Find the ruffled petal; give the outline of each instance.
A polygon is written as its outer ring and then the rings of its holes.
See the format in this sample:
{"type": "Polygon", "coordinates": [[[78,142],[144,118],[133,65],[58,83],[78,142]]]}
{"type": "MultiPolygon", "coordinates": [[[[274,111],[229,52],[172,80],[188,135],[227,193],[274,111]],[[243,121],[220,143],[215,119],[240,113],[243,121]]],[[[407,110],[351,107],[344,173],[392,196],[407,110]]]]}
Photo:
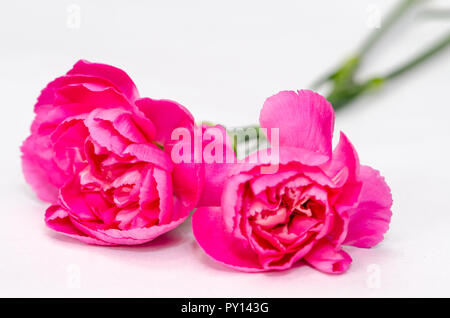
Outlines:
{"type": "Polygon", "coordinates": [[[156,129],[156,142],[157,142],[163,145],[171,141],[171,136],[174,129],[179,128],[186,128],[192,131],[194,124],[194,119],[189,111],[181,105],[173,101],[167,100],[156,100],[148,98],[142,98],[135,101],[137,107],[154,125],[156,129]]]}
{"type": "Polygon", "coordinates": [[[360,165],[358,156],[353,146],[345,135],[341,132],[339,143],[333,152],[332,159],[327,163],[321,166],[321,168],[329,177],[332,180],[336,187],[340,187],[339,195],[336,198],[334,204],[335,209],[340,213],[356,207],[361,189],[362,184],[358,177],[359,175],[360,165]]]}
{"type": "Polygon", "coordinates": [[[339,274],[345,272],[349,267],[352,261],[351,257],[343,250],[336,250],[336,248],[326,240],[322,240],[317,242],[309,253],[304,257],[305,261],[317,269],[323,272],[331,274],[339,274]]]}
{"type": "Polygon", "coordinates": [[[243,271],[250,272],[260,272],[264,270],[259,263],[258,256],[246,241],[238,239],[226,231],[222,216],[221,207],[203,207],[198,209],[193,213],[192,221],[193,233],[198,243],[205,252],[213,259],[229,267],[243,271]]]}
{"type": "Polygon", "coordinates": [[[166,224],[173,220],[173,196],[172,181],[170,173],[164,170],[155,167],[153,170],[153,177],[156,183],[156,188],[159,194],[159,208],[160,212],[159,219],[160,224],[166,224]]]}
{"type": "Polygon", "coordinates": [[[172,171],[173,167],[173,163],[170,158],[168,154],[156,146],[152,144],[130,144],[123,150],[122,155],[132,155],[140,161],[151,163],[167,171],[172,171]]]}
{"type": "Polygon", "coordinates": [[[68,85],[79,84],[87,84],[92,87],[95,87],[105,89],[114,85],[108,81],[97,77],[82,75],[75,75],[69,76],[65,75],[57,78],[48,84],[41,92],[39,96],[35,105],[35,112],[38,113],[47,109],[54,107],[54,103],[58,89],[68,85]]]}
{"type": "Polygon", "coordinates": [[[279,128],[279,145],[305,149],[314,152],[330,157],[332,149],[332,136],[334,125],[334,112],[330,103],[322,96],[310,90],[301,90],[297,92],[291,91],[283,91],[267,99],[264,104],[260,114],[260,124],[262,128],[268,129],[268,134],[269,142],[271,139],[270,128],[279,128]]]}
{"type": "Polygon", "coordinates": [[[103,79],[109,81],[118,91],[122,93],[131,101],[132,101],[140,97],[137,89],[134,83],[128,75],[122,70],[118,68],[109,65],[98,63],[92,63],[86,60],[79,60],[67,74],[70,75],[86,75],[95,77],[103,79]]]}
{"type": "Polygon", "coordinates": [[[185,221],[188,215],[187,215],[179,219],[163,225],[154,225],[150,227],[136,228],[127,230],[113,229],[96,229],[89,227],[84,223],[80,223],[74,219],[72,221],[77,228],[97,239],[115,245],[133,245],[142,244],[151,241],[157,237],[175,228],[185,221]]]}
{"type": "Polygon", "coordinates": [[[73,106],[73,114],[67,114],[70,115],[74,115],[84,113],[97,108],[118,108],[122,107],[126,109],[131,109],[130,102],[121,93],[110,87],[104,87],[84,83],[80,84],[72,84],[59,88],[56,92],[56,97],[54,103],[55,105],[72,104],[79,104],[78,108],[73,106]]]}
{"type": "Polygon", "coordinates": [[[358,247],[369,248],[374,246],[383,240],[384,234],[388,229],[392,214],[391,209],[392,201],[392,197],[390,189],[383,178],[378,171],[366,166],[361,166],[360,173],[360,178],[362,182],[362,186],[358,206],[349,212],[349,218],[348,233],[344,244],[358,247]]]}
{"type": "MultiPolygon", "coordinates": [[[[118,132],[129,140],[136,143],[142,143],[150,141],[154,136],[146,136],[134,120],[133,114],[128,111],[122,109],[116,108],[110,109],[96,109],[90,113],[88,118],[92,118],[96,120],[101,120],[110,122],[114,128],[118,132]]],[[[142,125],[149,126],[153,124],[147,120],[146,122],[142,122],[142,125]]]]}
{"type": "Polygon", "coordinates": [[[118,155],[121,155],[127,147],[131,144],[130,140],[126,138],[117,131],[111,122],[97,118],[97,114],[101,113],[104,110],[100,109],[96,109],[90,113],[85,121],[85,124],[89,131],[90,137],[99,145],[105,148],[109,151],[118,155]]]}
{"type": "Polygon", "coordinates": [[[65,235],[79,240],[83,242],[88,244],[99,245],[111,245],[113,244],[103,241],[99,240],[93,237],[89,236],[74,226],[68,213],[61,206],[57,205],[52,205],[46,210],[45,219],[46,225],[53,230],[60,233],[65,235]]]}
{"type": "Polygon", "coordinates": [[[348,181],[351,182],[355,182],[359,173],[359,169],[360,165],[358,156],[355,149],[346,136],[343,132],[341,132],[339,142],[333,152],[331,160],[325,164],[321,165],[321,169],[333,180],[337,187],[341,186],[348,181]]]}
{"type": "MultiPolygon", "coordinates": [[[[278,173],[281,167],[290,165],[296,169],[300,168],[303,170],[308,170],[304,166],[314,167],[323,164],[330,159],[325,155],[300,148],[281,146],[278,150],[268,151],[264,149],[258,151],[241,160],[230,169],[229,175],[235,175],[243,173],[266,174],[273,174],[278,173]]],[[[331,182],[328,177],[324,176],[328,180],[330,184],[331,182]]]]}

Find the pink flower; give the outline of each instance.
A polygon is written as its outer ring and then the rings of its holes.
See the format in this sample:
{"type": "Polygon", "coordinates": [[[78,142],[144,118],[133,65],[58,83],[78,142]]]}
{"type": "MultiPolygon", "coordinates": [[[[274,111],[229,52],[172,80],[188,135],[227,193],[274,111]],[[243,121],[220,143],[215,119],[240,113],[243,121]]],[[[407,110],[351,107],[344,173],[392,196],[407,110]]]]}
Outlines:
{"type": "Polygon", "coordinates": [[[390,223],[392,201],[390,189],[377,171],[367,166],[360,166],[356,152],[346,136],[341,132],[339,144],[332,151],[332,134],[334,126],[334,113],[330,104],[321,96],[311,91],[284,91],[267,99],[261,112],[260,123],[262,128],[279,128],[279,170],[273,174],[263,174],[261,168],[269,164],[259,159],[260,152],[252,155],[250,159],[258,159],[254,164],[249,160],[245,163],[235,165],[229,173],[225,183],[220,206],[200,207],[193,214],[193,230],[197,241],[207,254],[217,261],[236,269],[251,272],[287,269],[301,259],[325,273],[341,273],[347,270],[352,260],[341,246],[346,245],[368,248],[379,244],[390,223]]]}
{"type": "Polygon", "coordinates": [[[205,170],[201,164],[174,164],[169,153],[175,143],[171,139],[171,133],[176,128],[185,128],[193,134],[198,129],[191,114],[182,106],[172,101],[140,98],[133,82],[123,70],[106,65],[79,61],[67,74],[54,80],[42,92],[35,107],[36,116],[31,128],[31,134],[22,146],[22,160],[25,177],[41,199],[54,203],[46,212],[45,219],[48,226],[54,230],[88,243],[104,245],[144,243],[175,227],[185,220],[199,200],[203,186],[205,170]]]}

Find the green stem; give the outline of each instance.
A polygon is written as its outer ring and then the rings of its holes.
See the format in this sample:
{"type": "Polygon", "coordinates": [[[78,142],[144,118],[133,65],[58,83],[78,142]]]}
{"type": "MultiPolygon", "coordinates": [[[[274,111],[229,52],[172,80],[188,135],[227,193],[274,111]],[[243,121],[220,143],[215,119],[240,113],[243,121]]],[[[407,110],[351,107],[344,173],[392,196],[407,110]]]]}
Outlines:
{"type": "Polygon", "coordinates": [[[385,80],[389,80],[399,76],[408,71],[421,64],[435,55],[441,51],[449,45],[450,45],[450,31],[448,34],[438,41],[430,48],[426,50],[403,65],[399,67],[384,77],[385,80]]]}
{"type": "Polygon", "coordinates": [[[351,59],[347,60],[339,67],[334,71],[327,74],[321,77],[315,81],[309,86],[314,90],[320,88],[324,84],[335,77],[338,74],[342,72],[342,69],[348,67],[349,61],[353,63],[353,67],[347,75],[351,79],[365,56],[376,43],[408,9],[418,2],[424,0],[404,0],[392,10],[382,24],[380,28],[372,32],[369,36],[363,43],[358,51],[358,54],[354,55],[351,59]]]}
{"type": "Polygon", "coordinates": [[[437,54],[450,45],[450,31],[448,34],[438,41],[432,46],[396,69],[384,76],[372,78],[362,83],[356,83],[349,87],[345,87],[341,90],[335,89],[327,98],[332,104],[335,110],[338,110],[358,97],[368,91],[373,91],[378,89],[384,85],[387,81],[395,78],[415,68],[437,54]]]}

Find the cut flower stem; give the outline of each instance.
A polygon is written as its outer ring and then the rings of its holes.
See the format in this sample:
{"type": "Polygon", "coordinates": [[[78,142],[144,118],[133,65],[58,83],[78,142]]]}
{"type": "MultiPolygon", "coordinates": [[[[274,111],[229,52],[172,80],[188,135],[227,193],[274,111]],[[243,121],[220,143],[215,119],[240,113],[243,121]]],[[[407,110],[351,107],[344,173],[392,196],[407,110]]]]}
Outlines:
{"type": "MultiPolygon", "coordinates": [[[[315,91],[327,83],[331,83],[331,88],[327,96],[327,100],[331,103],[334,109],[338,110],[347,105],[358,97],[370,92],[378,90],[388,82],[414,69],[442,51],[450,45],[450,32],[445,35],[431,46],[385,75],[375,76],[363,81],[356,81],[355,75],[363,60],[367,54],[389,29],[410,9],[424,0],[403,0],[388,14],[380,28],[371,33],[368,37],[362,44],[356,54],[346,60],[336,69],[327,73],[314,82],[310,87],[315,91]]],[[[236,127],[227,129],[231,134],[238,129],[244,129],[252,128],[257,129],[258,133],[245,139],[245,141],[256,139],[265,138],[259,134],[259,125],[248,125],[250,126],[236,127]]],[[[236,153],[237,146],[235,138],[233,138],[233,147],[236,153]]]]}

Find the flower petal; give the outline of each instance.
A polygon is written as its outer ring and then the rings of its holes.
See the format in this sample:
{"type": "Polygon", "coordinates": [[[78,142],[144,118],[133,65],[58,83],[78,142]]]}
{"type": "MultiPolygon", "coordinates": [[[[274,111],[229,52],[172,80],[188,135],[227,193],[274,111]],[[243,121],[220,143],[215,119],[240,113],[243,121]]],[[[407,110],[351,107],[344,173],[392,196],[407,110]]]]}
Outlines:
{"type": "Polygon", "coordinates": [[[134,228],[129,230],[111,229],[95,229],[73,220],[72,221],[77,228],[100,240],[116,245],[134,245],[146,243],[167,232],[175,228],[185,221],[188,215],[164,225],[154,225],[150,227],[138,228],[134,228]]]}
{"type": "Polygon", "coordinates": [[[331,160],[325,164],[321,166],[322,170],[333,180],[337,187],[341,186],[347,181],[351,182],[355,182],[359,173],[360,164],[358,156],[353,146],[343,132],[341,132],[339,142],[333,152],[331,160]]]}
{"type": "Polygon", "coordinates": [[[47,174],[47,171],[40,166],[30,155],[24,154],[22,156],[22,168],[25,178],[26,182],[31,185],[31,186],[36,193],[39,199],[48,202],[56,202],[58,195],[58,187],[51,183],[47,174]]]}
{"type": "Polygon", "coordinates": [[[349,267],[352,261],[351,257],[343,250],[338,250],[326,240],[322,240],[317,242],[312,249],[304,258],[308,263],[317,269],[323,272],[333,274],[337,274],[345,272],[349,267]]]}
{"type": "Polygon", "coordinates": [[[172,171],[173,167],[173,163],[170,158],[168,154],[153,144],[149,143],[145,144],[131,144],[126,147],[122,154],[125,155],[131,155],[135,157],[140,161],[151,163],[167,171],[172,171]]]}
{"type": "Polygon", "coordinates": [[[140,97],[137,89],[134,83],[128,75],[122,70],[118,68],[109,65],[98,63],[92,63],[86,60],[79,60],[67,74],[70,75],[85,75],[92,76],[107,80],[112,83],[117,90],[122,93],[131,101],[132,101],[140,97]]]}
{"type": "MultiPolygon", "coordinates": [[[[301,90],[297,92],[291,91],[283,91],[267,99],[264,104],[260,114],[260,121],[261,127],[266,129],[275,128],[279,128],[279,145],[305,149],[330,157],[332,149],[332,136],[334,125],[334,113],[331,104],[322,96],[310,90],[301,90]]],[[[270,132],[268,138],[271,139],[270,132]]]]}
{"type": "Polygon", "coordinates": [[[74,107],[73,110],[73,114],[67,114],[70,115],[75,115],[91,111],[92,109],[101,108],[107,108],[122,107],[126,109],[131,109],[130,102],[125,97],[125,96],[110,87],[100,87],[84,83],[79,84],[73,84],[62,87],[57,90],[54,105],[73,104],[79,104],[78,108],[74,107]]]}
{"type": "Polygon", "coordinates": [[[39,96],[35,105],[35,112],[38,113],[47,109],[54,107],[54,103],[56,96],[56,92],[61,88],[68,85],[79,84],[90,84],[88,86],[101,88],[105,89],[114,86],[109,81],[96,77],[91,76],[79,75],[70,75],[72,76],[65,75],[57,78],[48,84],[41,92],[40,96],[39,96]]]}
{"type": "Polygon", "coordinates": [[[159,207],[160,213],[159,220],[160,224],[166,224],[173,220],[173,196],[172,181],[170,173],[164,170],[154,167],[153,170],[153,177],[156,183],[156,187],[159,194],[159,207]]]}
{"type": "Polygon", "coordinates": [[[47,226],[51,229],[70,237],[83,241],[84,243],[98,245],[112,245],[111,243],[105,242],[97,239],[93,237],[89,236],[74,226],[66,210],[64,210],[61,206],[57,205],[51,205],[47,210],[45,216],[45,221],[47,226]]]}
{"type": "Polygon", "coordinates": [[[60,169],[53,159],[54,155],[55,155],[51,148],[50,136],[46,135],[31,134],[24,142],[21,148],[22,154],[22,169],[26,180],[31,186],[41,200],[52,203],[56,202],[59,187],[62,186],[67,177],[65,173],[60,169]]]}
{"type": "Polygon", "coordinates": [[[156,129],[156,141],[164,145],[167,142],[171,141],[171,135],[174,129],[184,127],[192,130],[194,123],[194,119],[188,110],[181,105],[173,101],[167,100],[156,100],[148,98],[142,98],[135,101],[137,107],[154,125],[156,129]]]}
{"type": "Polygon", "coordinates": [[[119,133],[115,128],[112,123],[112,122],[100,119],[97,118],[97,114],[102,112],[102,109],[96,109],[90,113],[85,121],[85,124],[89,131],[90,136],[96,143],[105,148],[109,151],[118,155],[121,155],[128,146],[130,145],[131,141],[119,133]]]}
{"type": "Polygon", "coordinates": [[[212,127],[206,125],[202,125],[203,139],[203,160],[205,172],[205,182],[200,200],[197,206],[220,206],[222,191],[228,172],[232,167],[236,160],[235,154],[233,150],[231,141],[224,127],[219,125],[212,127]],[[221,149],[221,153],[216,154],[212,163],[205,159],[205,152],[209,146],[213,147],[215,149],[221,149]],[[217,133],[219,133],[222,138],[217,138],[217,133]],[[208,145],[205,147],[205,143],[208,145]]]}
{"type": "Polygon", "coordinates": [[[246,241],[238,239],[230,233],[226,231],[222,216],[221,207],[203,207],[198,209],[193,213],[192,221],[193,233],[198,243],[205,252],[213,259],[229,267],[243,271],[250,272],[259,272],[264,270],[259,263],[257,254],[252,249],[246,241]]]}
{"type": "Polygon", "coordinates": [[[388,229],[392,213],[391,211],[392,197],[390,189],[378,171],[366,166],[361,166],[360,173],[360,178],[362,182],[362,187],[359,199],[359,203],[357,207],[349,212],[350,221],[348,227],[348,233],[344,244],[358,247],[369,248],[374,246],[383,240],[384,234],[388,229]]]}
{"type": "MultiPolygon", "coordinates": [[[[243,173],[266,174],[274,174],[279,172],[280,168],[287,169],[291,166],[295,169],[310,170],[320,171],[316,166],[323,164],[329,160],[328,156],[300,148],[282,146],[277,150],[267,152],[267,150],[263,149],[253,153],[247,157],[241,160],[230,169],[229,174],[230,176],[243,173]],[[262,167],[266,167],[266,171],[261,170],[262,167]],[[310,166],[310,169],[305,169],[305,166],[310,166]]],[[[323,176],[327,181],[331,182],[327,176],[323,176]]],[[[322,171],[319,172],[323,175],[322,171]]]]}

